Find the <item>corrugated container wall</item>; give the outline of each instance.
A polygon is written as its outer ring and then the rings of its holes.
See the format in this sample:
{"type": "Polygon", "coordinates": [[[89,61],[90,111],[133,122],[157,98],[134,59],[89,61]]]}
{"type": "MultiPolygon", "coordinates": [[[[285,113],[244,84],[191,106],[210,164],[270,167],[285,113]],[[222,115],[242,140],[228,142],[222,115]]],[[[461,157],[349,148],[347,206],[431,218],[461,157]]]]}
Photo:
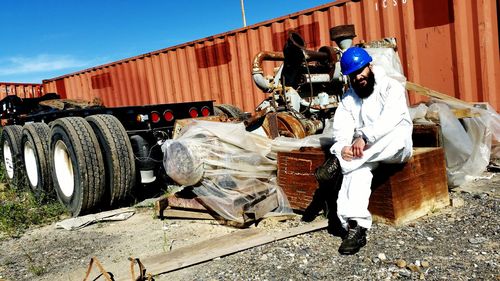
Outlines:
{"type": "MultiPolygon", "coordinates": [[[[356,1],[339,1],[229,32],[101,66],[49,80],[44,81],[45,92],[56,92],[69,98],[92,99],[99,96],[107,106],[121,106],[203,100],[213,99],[218,103],[236,104],[251,113],[264,96],[253,83],[250,72],[253,57],[261,51],[281,51],[288,31],[297,30],[304,38],[309,49],[317,49],[321,46],[335,44],[329,40],[329,28],[344,24],[355,24],[357,36],[354,42],[375,40],[387,37],[396,37],[399,47],[398,52],[409,80],[446,94],[468,101],[488,102],[498,110],[500,103],[497,93],[500,82],[500,69],[497,8],[497,0],[360,0],[356,1]]],[[[267,62],[263,69],[270,74],[277,63],[267,62]]],[[[412,103],[419,101],[414,95],[410,95],[412,103]]]]}
{"type": "Polygon", "coordinates": [[[40,97],[42,94],[42,88],[43,90],[42,84],[21,83],[0,82],[0,99],[4,98],[8,95],[16,95],[22,98],[29,98],[40,97]]]}

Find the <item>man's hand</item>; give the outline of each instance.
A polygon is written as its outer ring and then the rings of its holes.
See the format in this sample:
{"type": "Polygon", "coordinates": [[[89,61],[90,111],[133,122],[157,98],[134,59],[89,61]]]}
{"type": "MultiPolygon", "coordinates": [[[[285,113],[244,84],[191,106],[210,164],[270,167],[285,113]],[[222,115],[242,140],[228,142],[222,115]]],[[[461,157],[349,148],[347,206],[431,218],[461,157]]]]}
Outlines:
{"type": "Polygon", "coordinates": [[[359,137],[357,138],[356,138],[352,145],[352,153],[353,157],[357,158],[361,158],[363,156],[363,152],[365,148],[366,144],[363,138],[359,137]]]}
{"type": "Polygon", "coordinates": [[[350,146],[346,146],[342,148],[341,153],[342,158],[347,161],[351,161],[353,158],[353,154],[352,147],[350,146]]]}

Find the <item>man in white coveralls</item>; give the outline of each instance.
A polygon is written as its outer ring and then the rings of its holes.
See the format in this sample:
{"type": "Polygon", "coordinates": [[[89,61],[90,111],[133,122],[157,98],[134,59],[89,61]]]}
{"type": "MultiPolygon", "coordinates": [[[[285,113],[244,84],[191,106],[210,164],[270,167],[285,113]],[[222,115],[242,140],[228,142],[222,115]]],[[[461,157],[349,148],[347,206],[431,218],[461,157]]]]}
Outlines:
{"type": "Polygon", "coordinates": [[[333,129],[334,144],[330,150],[338,159],[342,170],[343,178],[337,201],[337,214],[343,227],[346,231],[342,236],[343,240],[338,250],[342,254],[353,254],[366,244],[366,231],[372,226],[372,217],[368,210],[369,198],[371,193],[372,171],[380,162],[389,163],[402,163],[408,161],[412,154],[412,123],[407,106],[405,90],[401,83],[387,76],[383,68],[371,64],[372,58],[363,48],[353,47],[345,51],[341,59],[341,69],[344,75],[349,75],[350,87],[343,96],[334,116],[333,129]]]}

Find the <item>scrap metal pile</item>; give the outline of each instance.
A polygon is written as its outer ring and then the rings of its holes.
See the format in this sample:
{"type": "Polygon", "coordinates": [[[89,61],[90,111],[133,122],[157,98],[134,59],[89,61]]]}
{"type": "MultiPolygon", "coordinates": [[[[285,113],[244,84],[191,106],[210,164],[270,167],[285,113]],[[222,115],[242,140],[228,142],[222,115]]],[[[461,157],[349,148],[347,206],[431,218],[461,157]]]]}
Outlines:
{"type": "MultiPolygon", "coordinates": [[[[220,110],[226,117],[242,123],[237,124],[200,121],[190,122],[175,135],[173,140],[167,140],[162,147],[164,154],[164,166],[168,175],[180,185],[194,187],[192,191],[205,206],[227,220],[244,223],[252,219],[259,219],[271,211],[281,214],[292,213],[289,204],[276,180],[277,162],[277,151],[290,151],[305,146],[319,147],[331,145],[331,120],[348,79],[340,72],[340,58],[344,50],[352,46],[352,40],[355,36],[353,24],[332,28],[331,37],[339,47],[324,46],[317,51],[306,50],[304,41],[298,33],[291,32],[282,52],[261,52],[254,57],[252,75],[256,84],[267,96],[251,116],[243,116],[239,110],[224,107],[220,110]],[[263,61],[283,61],[272,76],[264,76],[263,61]]],[[[405,81],[399,59],[395,51],[394,40],[389,39],[373,43],[379,48],[372,48],[369,53],[388,70],[388,74],[401,81],[405,81]]]]}
{"type": "MultiPolygon", "coordinates": [[[[342,25],[330,29],[330,39],[336,42],[338,47],[324,46],[315,51],[306,49],[303,38],[297,33],[290,33],[282,52],[261,52],[255,56],[253,63],[252,74],[256,86],[269,96],[257,107],[255,115],[246,122],[248,130],[264,133],[270,138],[274,139],[279,136],[300,138],[321,133],[325,127],[328,119],[332,117],[339,101],[348,83],[348,78],[340,72],[340,59],[344,51],[353,45],[353,39],[355,35],[354,25],[342,25]],[[282,61],[281,65],[276,69],[274,75],[264,75],[263,66],[263,61],[282,61]]],[[[396,46],[394,37],[365,44],[358,44],[357,46],[365,47],[373,57],[377,64],[382,64],[390,76],[402,82],[406,80],[403,74],[401,65],[395,51],[396,46]]]]}
{"type": "MultiPolygon", "coordinates": [[[[239,124],[204,122],[191,122],[181,130],[178,136],[163,145],[165,170],[170,177],[183,186],[194,186],[193,191],[204,206],[213,211],[225,219],[243,224],[254,219],[259,219],[272,210],[280,214],[291,212],[290,205],[281,188],[284,184],[276,181],[278,152],[287,152],[305,147],[329,148],[333,142],[331,128],[337,104],[348,85],[348,77],[341,74],[339,61],[344,51],[352,45],[355,33],[353,24],[334,27],[330,31],[330,38],[337,43],[337,47],[324,46],[315,51],[306,49],[304,41],[298,33],[290,33],[282,52],[263,51],[257,54],[253,61],[252,76],[256,85],[267,96],[255,110],[254,114],[246,114],[232,105],[220,105],[219,112],[231,121],[240,122],[239,124]],[[277,61],[282,62],[274,71],[273,75],[265,75],[263,65],[265,61],[277,61]]],[[[436,118],[426,116],[427,107],[410,108],[414,121],[418,124],[432,124],[439,131],[434,142],[444,146],[447,162],[448,182],[450,186],[462,184],[468,175],[476,176],[485,170],[490,158],[500,158],[497,148],[491,153],[492,142],[497,144],[500,137],[500,117],[492,110],[483,110],[464,102],[454,103],[452,97],[424,89],[437,99],[431,99],[428,115],[435,114],[436,118]],[[461,126],[456,114],[449,113],[465,109],[469,113],[461,126]]],[[[422,92],[412,83],[407,82],[398,56],[395,38],[386,39],[355,45],[365,48],[373,59],[373,64],[383,67],[387,74],[415,92],[422,92]]]]}

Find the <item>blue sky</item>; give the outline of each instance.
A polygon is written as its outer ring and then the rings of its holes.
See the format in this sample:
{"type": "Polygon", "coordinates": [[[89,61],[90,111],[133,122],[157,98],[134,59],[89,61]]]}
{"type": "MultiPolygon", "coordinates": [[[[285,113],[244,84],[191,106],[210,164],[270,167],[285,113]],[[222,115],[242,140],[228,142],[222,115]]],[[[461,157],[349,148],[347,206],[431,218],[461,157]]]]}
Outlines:
{"type": "MultiPolygon", "coordinates": [[[[76,71],[157,50],[239,28],[243,26],[240,4],[240,0],[186,0],[182,1],[164,0],[27,0],[3,0],[1,6],[0,27],[0,82],[28,82],[39,83],[44,79],[52,78],[76,71]]],[[[327,3],[332,0],[244,0],[247,25],[250,25],[327,3]]]]}

